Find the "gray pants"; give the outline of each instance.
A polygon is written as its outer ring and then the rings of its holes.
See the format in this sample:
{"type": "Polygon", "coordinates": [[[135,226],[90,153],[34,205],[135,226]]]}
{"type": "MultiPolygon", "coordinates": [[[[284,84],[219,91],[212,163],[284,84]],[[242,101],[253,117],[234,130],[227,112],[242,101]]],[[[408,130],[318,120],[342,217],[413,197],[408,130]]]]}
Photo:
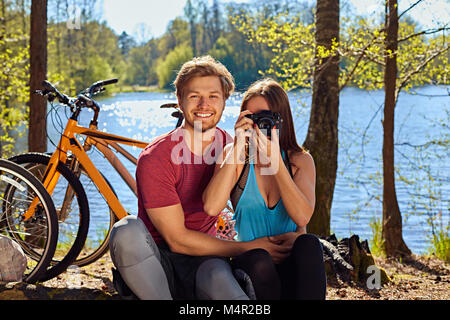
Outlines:
{"type": "MultiPolygon", "coordinates": [[[[115,224],[111,232],[110,245],[111,258],[115,266],[128,286],[139,299],[148,300],[168,300],[172,299],[166,275],[161,263],[161,254],[151,235],[142,220],[135,216],[127,216],[115,224]]],[[[195,290],[198,299],[231,300],[249,300],[234,277],[230,265],[222,259],[213,258],[205,261],[197,268],[195,290]]]]}

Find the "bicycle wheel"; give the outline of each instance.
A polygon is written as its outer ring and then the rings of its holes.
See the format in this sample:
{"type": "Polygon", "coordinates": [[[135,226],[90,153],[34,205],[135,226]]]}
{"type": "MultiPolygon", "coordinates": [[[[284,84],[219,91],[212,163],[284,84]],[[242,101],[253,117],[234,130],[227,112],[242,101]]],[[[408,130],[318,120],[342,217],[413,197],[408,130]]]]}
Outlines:
{"type": "MultiPolygon", "coordinates": [[[[70,175],[75,176],[75,179],[79,180],[89,200],[89,209],[82,214],[89,216],[89,225],[84,238],[85,239],[81,248],[77,245],[78,252],[76,259],[72,260],[72,264],[82,267],[95,261],[104,255],[109,250],[109,240],[111,228],[118,220],[107,204],[106,201],[98,191],[95,185],[85,171],[81,169],[80,173],[76,174],[69,169],[69,167],[61,164],[62,168],[57,169],[62,175],[58,184],[58,192],[55,191],[52,195],[56,205],[57,211],[62,210],[65,197],[65,191],[68,184],[71,185],[70,175]],[[64,177],[68,181],[62,181],[64,177]]],[[[47,154],[28,153],[13,158],[16,162],[26,166],[27,168],[34,167],[33,172],[40,177],[42,177],[51,156],[47,154]]],[[[69,219],[65,218],[64,224],[68,221],[72,221],[72,230],[76,227],[73,222],[74,219],[69,217],[69,219]]],[[[69,232],[64,232],[70,228],[60,226],[60,233],[71,233],[69,232]]],[[[78,212],[76,208],[72,208],[69,213],[78,212]]],[[[103,176],[110,187],[114,190],[108,180],[103,176]]],[[[67,163],[70,166],[71,157],[67,163]]],[[[60,217],[60,225],[62,219],[60,217]]]]}
{"type": "Polygon", "coordinates": [[[4,235],[17,242],[22,248],[28,259],[23,281],[31,283],[41,280],[54,254],[58,238],[58,225],[55,208],[52,199],[40,181],[29,172],[20,166],[7,160],[0,159],[0,199],[1,203],[0,220],[0,234],[4,235]],[[32,217],[26,220],[23,218],[32,205],[34,209],[32,217]]]}
{"type": "MultiPolygon", "coordinates": [[[[59,237],[57,247],[51,263],[51,267],[45,273],[42,279],[47,280],[55,277],[65,271],[71,264],[75,264],[76,259],[82,250],[87,237],[89,226],[89,207],[87,197],[84,189],[80,181],[68,167],[60,162],[57,167],[60,177],[54,190],[51,195],[55,205],[59,231],[59,237]],[[71,198],[68,201],[66,194],[72,192],[71,198]]],[[[27,153],[15,156],[9,159],[23,166],[36,176],[39,180],[43,180],[44,174],[50,159],[50,155],[39,153],[27,153]]]]}

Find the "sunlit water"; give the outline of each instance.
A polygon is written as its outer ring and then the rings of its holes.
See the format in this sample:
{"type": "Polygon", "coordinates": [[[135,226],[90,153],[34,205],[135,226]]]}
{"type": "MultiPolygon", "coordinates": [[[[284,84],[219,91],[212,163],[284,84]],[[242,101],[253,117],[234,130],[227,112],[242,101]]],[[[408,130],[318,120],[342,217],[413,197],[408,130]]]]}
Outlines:
{"type": "MultiPolygon", "coordinates": [[[[349,88],[340,94],[339,136],[340,142],[338,172],[331,215],[331,230],[339,239],[356,233],[363,239],[372,239],[372,232],[369,223],[375,217],[382,219],[382,185],[379,177],[382,172],[382,107],[384,91],[370,92],[349,88]]],[[[398,145],[396,150],[395,159],[398,170],[397,177],[401,176],[403,180],[397,182],[397,194],[403,218],[403,236],[410,249],[415,253],[424,253],[429,246],[429,238],[432,230],[426,218],[440,214],[441,219],[436,220],[435,224],[442,222],[445,228],[449,220],[450,178],[450,152],[439,147],[419,164],[415,158],[421,155],[410,146],[398,145]],[[423,169],[427,166],[437,180],[431,183],[432,188],[428,190],[429,180],[424,178],[423,169]],[[439,199],[427,205],[425,199],[420,200],[415,194],[426,194],[431,193],[439,199]],[[422,169],[413,166],[414,162],[418,166],[422,163],[422,169]],[[407,180],[414,180],[415,184],[408,184],[407,180]]],[[[99,130],[139,140],[150,142],[156,137],[173,129],[177,120],[171,116],[173,109],[161,109],[160,105],[177,100],[173,94],[154,92],[144,93],[123,93],[101,100],[102,109],[99,119],[99,130]]],[[[396,110],[395,142],[400,144],[405,143],[420,145],[449,133],[448,123],[439,126],[435,123],[449,118],[450,102],[447,87],[427,87],[416,90],[420,95],[401,94],[396,110]]],[[[120,201],[129,213],[137,215],[137,199],[109,164],[98,151],[93,150],[88,152],[97,167],[110,181],[119,197],[120,201]]],[[[311,101],[311,93],[295,94],[289,95],[293,110],[298,142],[302,143],[306,137],[311,101]]],[[[229,99],[221,120],[218,126],[234,135],[233,128],[238,115],[242,94],[235,94],[229,99]]],[[[66,123],[67,115],[62,108],[48,117],[48,128],[50,139],[56,144],[63,125],[66,123]]],[[[96,209],[96,201],[90,201],[92,229],[104,227],[104,213],[96,209]]],[[[85,110],[81,115],[80,124],[88,126],[92,113],[85,110]]],[[[127,160],[120,156],[119,157],[134,176],[135,166],[127,160]]],[[[138,156],[141,149],[126,147],[133,155],[138,156]]],[[[49,142],[49,151],[56,149],[53,144],[49,142]]]]}

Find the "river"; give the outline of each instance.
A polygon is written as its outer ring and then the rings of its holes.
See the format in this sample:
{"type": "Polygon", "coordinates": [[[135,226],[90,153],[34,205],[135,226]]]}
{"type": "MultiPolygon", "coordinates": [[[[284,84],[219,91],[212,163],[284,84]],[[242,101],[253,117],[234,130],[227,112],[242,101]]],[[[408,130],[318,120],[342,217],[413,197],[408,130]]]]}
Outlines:
{"type": "MultiPolygon", "coordinates": [[[[445,137],[448,141],[450,131],[448,126],[450,108],[449,87],[429,86],[415,89],[416,94],[401,93],[396,109],[395,140],[396,144],[397,194],[403,218],[403,236],[407,245],[415,254],[423,254],[427,250],[431,233],[430,218],[434,218],[434,225],[442,223],[444,228],[449,225],[450,205],[450,152],[441,146],[433,145],[429,148],[418,151],[410,145],[419,145],[445,137]]],[[[338,172],[331,214],[331,231],[339,238],[348,237],[352,234],[358,234],[361,239],[372,239],[372,231],[369,224],[372,219],[382,217],[382,128],[382,105],[384,98],[384,91],[365,91],[347,87],[340,96],[338,172]]],[[[173,129],[177,121],[170,115],[172,110],[158,108],[161,104],[176,101],[174,94],[158,92],[141,92],[137,93],[121,93],[99,100],[102,106],[98,127],[103,131],[149,142],[156,137],[173,129]]],[[[103,157],[97,151],[89,151],[95,164],[110,181],[127,211],[132,214],[137,214],[137,199],[103,157]]],[[[289,93],[294,116],[297,138],[300,143],[304,141],[307,131],[311,101],[311,93],[289,93]]],[[[242,93],[236,93],[228,101],[219,126],[234,135],[233,128],[238,115],[242,93]]],[[[48,116],[49,139],[55,144],[68,115],[62,108],[48,116]]],[[[85,110],[81,115],[80,124],[88,126],[92,113],[85,110]]],[[[96,216],[96,209],[91,207],[92,223],[102,225],[103,215],[96,216]]],[[[134,176],[134,165],[124,159],[124,164],[134,176]]],[[[129,147],[129,151],[137,157],[141,150],[129,147]]],[[[49,152],[56,148],[49,141],[49,152]]]]}

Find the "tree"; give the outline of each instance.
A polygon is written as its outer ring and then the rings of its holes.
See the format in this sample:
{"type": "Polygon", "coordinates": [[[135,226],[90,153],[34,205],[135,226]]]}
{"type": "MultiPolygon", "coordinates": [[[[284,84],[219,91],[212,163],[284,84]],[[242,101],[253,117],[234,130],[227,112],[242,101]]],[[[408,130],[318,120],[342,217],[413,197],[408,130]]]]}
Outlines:
{"type": "Polygon", "coordinates": [[[136,44],[135,40],[124,31],[123,31],[119,37],[118,40],[118,45],[121,50],[121,54],[125,56],[128,56],[128,54],[132,48],[136,46],[136,44]]]}
{"type": "Polygon", "coordinates": [[[47,0],[33,0],[31,7],[30,49],[30,100],[29,123],[29,128],[28,143],[29,151],[43,152],[47,151],[46,121],[47,107],[47,103],[45,98],[39,95],[33,94],[34,91],[42,88],[42,82],[46,79],[47,67],[47,0]]]}
{"type": "MultiPolygon", "coordinates": [[[[313,90],[310,121],[307,136],[303,146],[310,152],[314,159],[317,173],[316,182],[316,203],[314,213],[308,225],[308,232],[323,236],[330,235],[330,215],[336,177],[338,154],[338,125],[339,103],[339,58],[338,54],[330,55],[326,58],[321,58],[317,51],[314,71],[313,90]]],[[[316,41],[317,47],[324,47],[328,50],[331,50],[335,42],[339,42],[339,0],[318,0],[316,15],[316,41]]]]}
{"type": "Polygon", "coordinates": [[[28,90],[29,76],[28,72],[29,58],[28,41],[25,35],[28,32],[24,29],[24,18],[17,13],[22,11],[23,6],[23,2],[15,6],[10,2],[4,0],[0,0],[0,64],[2,71],[0,78],[0,157],[8,157],[15,151],[17,138],[23,136],[27,120],[25,104],[28,102],[29,95],[28,90]]]}
{"type": "Polygon", "coordinates": [[[194,56],[198,55],[197,54],[197,24],[196,26],[198,12],[197,11],[194,7],[191,0],[187,0],[186,5],[184,9],[184,13],[188,20],[191,40],[191,44],[194,56]]]}
{"type": "Polygon", "coordinates": [[[384,109],[383,132],[383,229],[382,229],[386,255],[391,256],[400,254],[403,255],[410,255],[411,253],[404,241],[402,235],[402,219],[397,199],[395,186],[394,137],[394,122],[396,99],[397,65],[398,41],[398,29],[399,25],[398,18],[398,7],[397,0],[388,0],[386,4],[386,14],[385,65],[384,79],[385,93],[384,109]]]}
{"type": "Polygon", "coordinates": [[[178,46],[168,53],[164,60],[158,65],[156,71],[158,75],[159,83],[159,88],[170,88],[172,84],[176,77],[176,73],[185,62],[193,58],[193,53],[191,47],[183,46],[178,46]]]}

